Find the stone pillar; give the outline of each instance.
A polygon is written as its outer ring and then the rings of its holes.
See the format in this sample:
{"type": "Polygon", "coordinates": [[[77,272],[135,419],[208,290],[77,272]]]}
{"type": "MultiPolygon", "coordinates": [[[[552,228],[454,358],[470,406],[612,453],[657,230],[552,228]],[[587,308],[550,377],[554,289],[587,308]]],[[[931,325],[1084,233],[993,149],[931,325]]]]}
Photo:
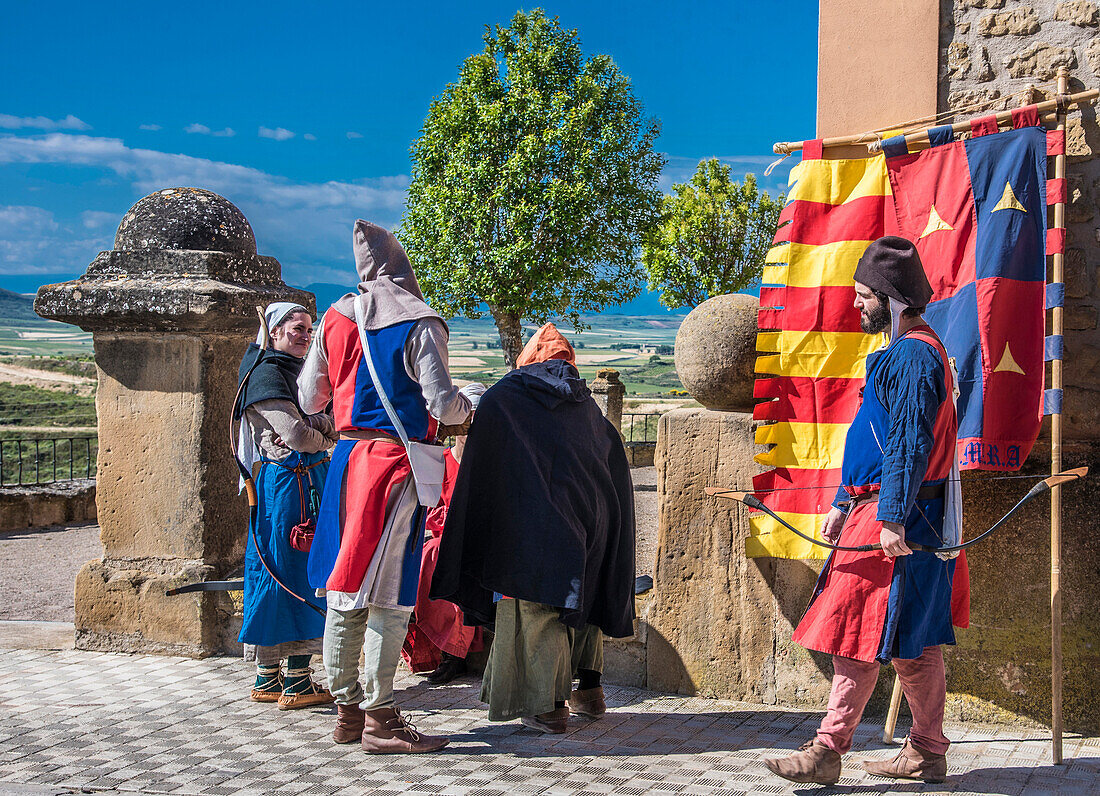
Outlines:
{"type": "Polygon", "coordinates": [[[607,419],[621,432],[623,401],[625,393],[625,387],[620,380],[619,371],[612,369],[598,369],[597,378],[590,383],[589,387],[596,402],[607,419]]]}
{"type": "Polygon", "coordinates": [[[792,631],[808,601],[822,563],[746,557],[744,540],[749,536],[748,513],[741,504],[706,496],[703,491],[708,485],[733,487],[751,484],[752,477],[763,470],[752,458],[762,450],[752,442],[756,424],[750,414],[697,408],[673,410],[660,417],[655,461],[658,475],[658,548],[654,590],[647,618],[647,686],[653,690],[764,703],[820,707],[827,701],[829,682],[824,663],[791,641],[792,631]]]}
{"type": "Polygon", "coordinates": [[[313,295],[284,285],[276,259],[257,255],[252,229],[241,212],[223,197],[201,189],[179,188],[157,192],[142,199],[121,219],[112,251],[100,252],[79,280],[41,287],[34,306],[38,314],[92,331],[98,375],[96,404],[98,421],[97,509],[104,555],[81,568],[75,586],[76,647],[86,649],[206,656],[235,646],[228,622],[233,610],[226,592],[165,597],[166,589],[201,580],[223,579],[239,574],[245,545],[248,512],[245,498],[237,493],[237,472],[229,447],[229,421],[240,359],[258,324],[255,307],[277,300],[293,300],[314,311],[313,295]]]}

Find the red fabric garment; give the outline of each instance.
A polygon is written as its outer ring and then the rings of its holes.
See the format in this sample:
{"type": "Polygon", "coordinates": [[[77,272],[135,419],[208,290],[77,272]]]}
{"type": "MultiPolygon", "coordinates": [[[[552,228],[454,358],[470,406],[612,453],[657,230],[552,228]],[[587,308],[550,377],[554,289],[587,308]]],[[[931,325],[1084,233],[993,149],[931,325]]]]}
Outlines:
{"type": "Polygon", "coordinates": [[[415,608],[402,649],[402,657],[412,672],[432,671],[440,665],[441,651],[463,659],[469,652],[482,649],[482,629],[463,625],[463,614],[457,606],[445,600],[432,600],[428,596],[438,557],[441,537],[459,466],[449,451],[445,458],[446,472],[443,486],[441,504],[427,513],[425,528],[432,535],[425,541],[415,608]]]}
{"type": "MultiPolygon", "coordinates": [[[[869,663],[876,659],[888,610],[888,601],[895,559],[889,559],[879,550],[869,552],[833,551],[825,583],[821,585],[822,595],[813,600],[794,632],[793,640],[805,648],[869,663]]],[[[878,543],[882,526],[877,520],[877,502],[867,500],[854,508],[845,523],[842,544],[847,546],[878,543]]]]}
{"type": "Polygon", "coordinates": [[[344,517],[339,552],[333,569],[326,584],[326,589],[353,593],[359,591],[382,534],[390,491],[412,474],[404,447],[399,442],[382,440],[364,440],[355,442],[348,464],[344,486],[344,517]]]}
{"type": "Polygon", "coordinates": [[[558,359],[563,360],[575,366],[575,353],[573,348],[566,338],[559,332],[553,323],[547,323],[539,329],[527,343],[518,358],[516,364],[517,368],[534,363],[542,362],[552,359],[558,359]]]}

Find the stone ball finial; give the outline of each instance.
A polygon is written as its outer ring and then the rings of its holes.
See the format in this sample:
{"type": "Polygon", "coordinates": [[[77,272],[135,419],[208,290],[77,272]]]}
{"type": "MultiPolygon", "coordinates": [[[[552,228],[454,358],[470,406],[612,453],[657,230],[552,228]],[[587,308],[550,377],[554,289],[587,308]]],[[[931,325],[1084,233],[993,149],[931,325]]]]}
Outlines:
{"type": "Polygon", "coordinates": [[[742,294],[727,294],[710,298],[691,311],[680,326],[675,343],[675,366],[681,382],[689,393],[706,408],[713,410],[751,412],[754,404],[753,387],[755,368],[759,302],[757,298],[742,294]]]}
{"type": "Polygon", "coordinates": [[[118,251],[136,251],[145,249],[207,251],[252,255],[257,253],[256,241],[251,226],[241,211],[228,200],[210,191],[197,188],[179,187],[155,192],[139,200],[124,216],[116,232],[114,249],[118,251]]]}

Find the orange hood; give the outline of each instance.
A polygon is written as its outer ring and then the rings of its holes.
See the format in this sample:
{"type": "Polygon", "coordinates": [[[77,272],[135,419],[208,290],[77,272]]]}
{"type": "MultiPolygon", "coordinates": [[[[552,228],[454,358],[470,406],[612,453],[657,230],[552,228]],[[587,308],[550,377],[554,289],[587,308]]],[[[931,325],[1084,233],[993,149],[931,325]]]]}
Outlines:
{"type": "Polygon", "coordinates": [[[576,365],[574,349],[567,340],[557,329],[553,323],[547,323],[538,330],[525,346],[517,359],[516,366],[520,367],[553,359],[563,360],[574,366],[576,365]]]}

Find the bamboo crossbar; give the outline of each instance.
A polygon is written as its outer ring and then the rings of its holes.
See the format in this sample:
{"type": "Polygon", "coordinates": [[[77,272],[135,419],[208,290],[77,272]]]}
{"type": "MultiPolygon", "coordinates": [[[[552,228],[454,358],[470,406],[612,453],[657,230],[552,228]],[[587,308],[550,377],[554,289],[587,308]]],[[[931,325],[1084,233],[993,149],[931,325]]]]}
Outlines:
{"type": "MultiPolygon", "coordinates": [[[[1067,95],[1060,92],[1056,98],[1035,104],[1043,123],[1055,122],[1060,102],[1065,109],[1096,100],[1100,95],[1100,90],[1094,89],[1067,95]]],[[[870,153],[881,152],[882,140],[877,131],[822,139],[822,147],[826,148],[842,146],[866,145],[870,153]]],[[[778,142],[773,145],[773,152],[786,155],[803,149],[804,141],[778,142]]],[[[905,135],[906,144],[927,144],[929,131],[938,125],[933,125],[905,135]]],[[[996,118],[999,124],[1011,123],[1011,109],[990,114],[996,118]]],[[[970,118],[950,125],[954,133],[970,131],[970,118]]],[[[983,118],[979,115],[972,118],[983,118]]]]}

